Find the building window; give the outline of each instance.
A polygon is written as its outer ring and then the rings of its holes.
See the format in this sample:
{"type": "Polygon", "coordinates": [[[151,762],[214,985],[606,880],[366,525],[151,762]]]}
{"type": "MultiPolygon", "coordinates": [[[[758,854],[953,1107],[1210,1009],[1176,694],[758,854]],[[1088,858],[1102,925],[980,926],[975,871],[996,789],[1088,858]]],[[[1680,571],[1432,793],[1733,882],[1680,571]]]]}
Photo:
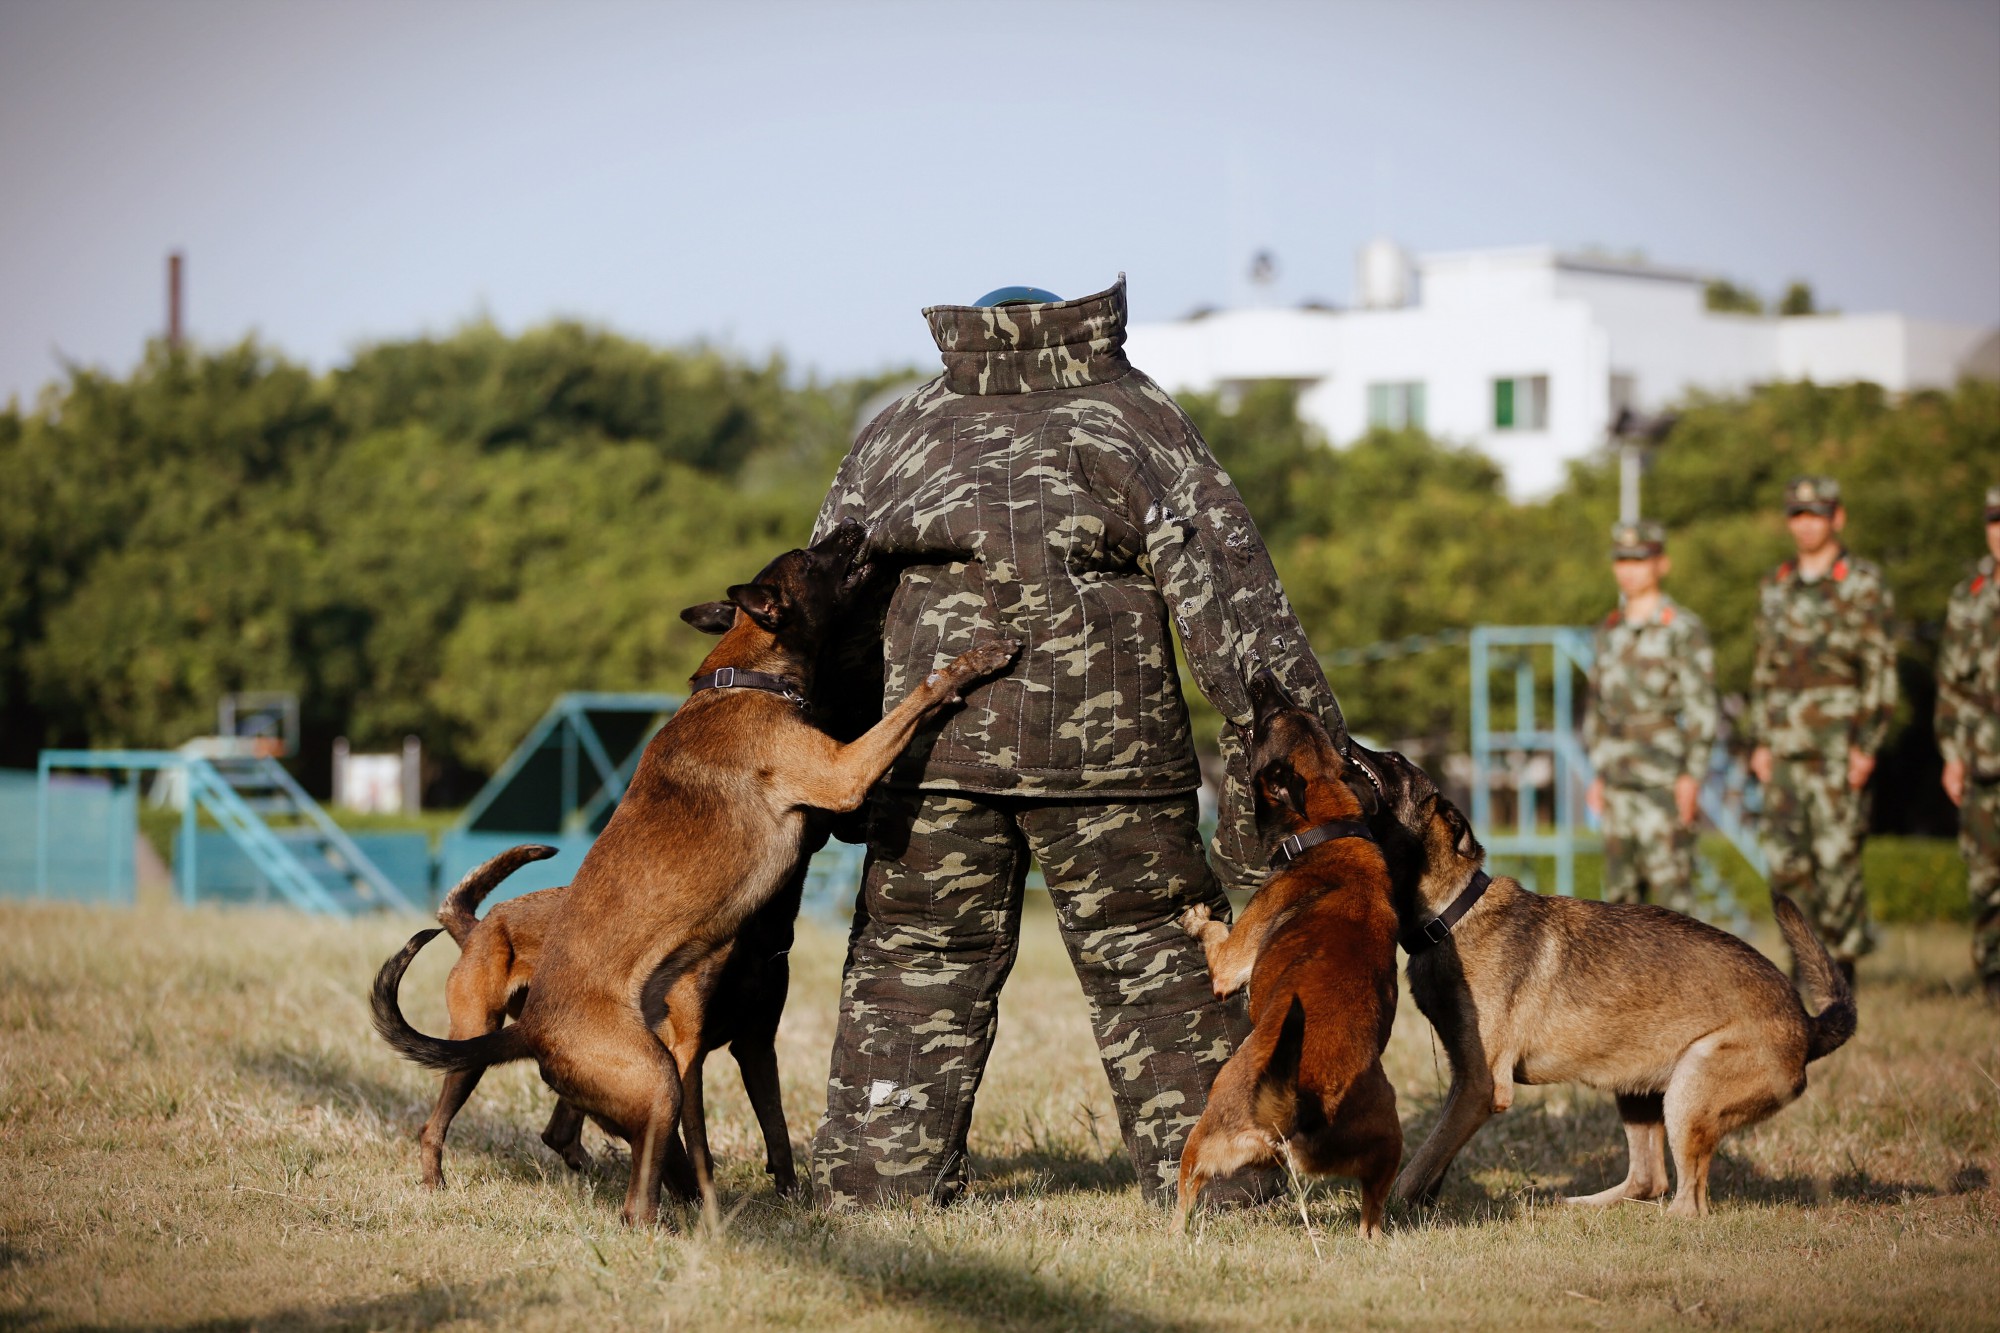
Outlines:
{"type": "Polygon", "coordinates": [[[1543,375],[1495,379],[1494,384],[1494,404],[1493,423],[1496,430],[1540,431],[1547,429],[1548,376],[1543,375]]]}
{"type": "Polygon", "coordinates": [[[1426,424],[1426,390],[1422,381],[1405,382],[1379,382],[1368,385],[1368,423],[1371,428],[1391,430],[1423,430],[1426,424]]]}

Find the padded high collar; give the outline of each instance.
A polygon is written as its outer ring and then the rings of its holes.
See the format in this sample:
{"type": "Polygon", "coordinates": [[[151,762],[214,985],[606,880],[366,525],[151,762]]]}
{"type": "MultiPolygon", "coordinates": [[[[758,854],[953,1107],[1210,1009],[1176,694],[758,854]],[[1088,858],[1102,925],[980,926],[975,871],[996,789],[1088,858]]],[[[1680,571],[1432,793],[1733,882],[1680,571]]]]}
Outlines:
{"type": "Polygon", "coordinates": [[[1127,316],[1125,280],[1122,273],[1112,287],[1096,294],[1062,302],[995,307],[933,306],[923,311],[945,365],[946,388],[961,395],[1000,395],[1080,388],[1121,378],[1131,370],[1123,351],[1127,316]]]}

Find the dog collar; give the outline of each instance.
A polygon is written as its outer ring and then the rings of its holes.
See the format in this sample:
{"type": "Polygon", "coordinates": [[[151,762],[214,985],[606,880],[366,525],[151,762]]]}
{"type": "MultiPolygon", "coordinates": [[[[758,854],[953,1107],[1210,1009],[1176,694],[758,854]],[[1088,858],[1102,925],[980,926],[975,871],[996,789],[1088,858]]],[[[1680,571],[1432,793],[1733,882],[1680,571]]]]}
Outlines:
{"type": "Polygon", "coordinates": [[[1271,869],[1278,869],[1297,859],[1307,849],[1331,841],[1347,838],[1356,838],[1373,841],[1373,835],[1365,823],[1347,820],[1333,820],[1297,834],[1289,835],[1280,841],[1269,862],[1271,869]]]}
{"type": "Polygon", "coordinates": [[[1456,926],[1479,900],[1491,883],[1490,876],[1482,869],[1477,871],[1467,885],[1443,912],[1427,921],[1415,933],[1406,933],[1403,942],[1406,952],[1413,954],[1423,951],[1443,942],[1456,926]]]}
{"type": "Polygon", "coordinates": [[[802,707],[806,700],[797,682],[787,677],[724,666],[715,671],[691,679],[691,695],[705,690],[738,688],[759,690],[779,695],[802,707]]]}

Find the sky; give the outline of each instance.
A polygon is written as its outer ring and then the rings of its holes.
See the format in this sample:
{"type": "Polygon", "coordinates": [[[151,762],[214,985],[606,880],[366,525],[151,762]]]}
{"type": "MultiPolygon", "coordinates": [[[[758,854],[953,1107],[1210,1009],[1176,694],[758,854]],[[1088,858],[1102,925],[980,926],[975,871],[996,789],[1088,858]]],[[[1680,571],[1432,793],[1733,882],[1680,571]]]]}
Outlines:
{"type": "Polygon", "coordinates": [[[250,336],[324,369],[365,343],[441,332],[484,317],[511,331],[564,316],[662,343],[706,342],[828,377],[933,361],[919,308],[1022,282],[1081,296],[1127,272],[1135,320],[1252,300],[1247,270],[1259,249],[1276,257],[1268,300],[1350,300],[1356,248],[1382,234],[1418,251],[1523,244],[1598,246],[1727,276],[1771,294],[1792,278],[1810,279],[1823,304],[2000,324],[2000,0],[1728,0],[1346,4],[613,4],[0,0],[0,398],[28,401],[68,363],[128,370],[164,324],[165,255],[186,252],[190,336],[213,345],[250,336]]]}

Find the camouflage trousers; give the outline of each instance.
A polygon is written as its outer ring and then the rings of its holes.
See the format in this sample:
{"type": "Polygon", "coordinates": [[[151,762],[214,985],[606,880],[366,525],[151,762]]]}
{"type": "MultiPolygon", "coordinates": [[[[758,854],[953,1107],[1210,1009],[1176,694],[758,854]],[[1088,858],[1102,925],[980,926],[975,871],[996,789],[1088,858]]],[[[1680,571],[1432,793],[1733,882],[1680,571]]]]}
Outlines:
{"type": "Polygon", "coordinates": [[[1608,902],[1655,902],[1688,914],[1694,910],[1693,890],[1695,830],[1680,823],[1672,788],[1607,786],[1604,790],[1604,900],[1608,902]]]}
{"type": "Polygon", "coordinates": [[[1203,1109],[1210,1083],[1250,1026],[1242,999],[1214,1000],[1202,949],[1176,925],[1179,912],[1198,901],[1220,915],[1230,910],[1203,854],[1194,795],[1105,802],[878,791],[871,814],[869,855],[851,932],[829,1078],[828,1108],[811,1147],[813,1180],[825,1199],[848,1206],[916,1196],[947,1202],[967,1185],[966,1141],[975,1097],[996,1032],[998,994],[1016,956],[1025,877],[1031,855],[1042,867],[1068,951],[1084,990],[1123,1138],[1147,1198],[1172,1200],[1181,1144],[1203,1109]]]}
{"type": "Polygon", "coordinates": [[[1770,887],[1794,897],[1834,958],[1851,961],[1872,950],[1873,941],[1867,918],[1862,868],[1862,850],[1867,824],[1867,797],[1848,786],[1845,753],[1832,758],[1812,757],[1775,758],[1771,782],[1765,786],[1761,839],[1768,865],[1770,887]]]}
{"type": "Polygon", "coordinates": [[[1968,889],[1974,932],[1973,956],[1975,968],[1982,978],[2000,977],[2000,779],[1967,783],[1960,811],[1960,846],[1968,870],[1968,889]]]}

